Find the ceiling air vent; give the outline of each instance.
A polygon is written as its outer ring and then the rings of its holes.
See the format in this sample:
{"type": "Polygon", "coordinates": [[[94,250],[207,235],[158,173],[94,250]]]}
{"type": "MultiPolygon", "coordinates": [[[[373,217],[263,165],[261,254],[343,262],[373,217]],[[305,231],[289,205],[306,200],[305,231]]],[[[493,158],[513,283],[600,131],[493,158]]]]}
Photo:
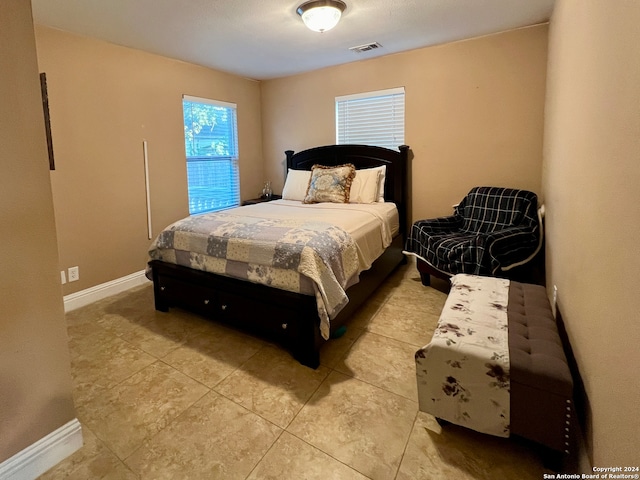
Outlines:
{"type": "Polygon", "coordinates": [[[349,50],[356,53],[362,53],[376,49],[383,47],[379,44],[380,43],[374,42],[372,43],[366,44],[358,46],[350,47],[349,50]]]}

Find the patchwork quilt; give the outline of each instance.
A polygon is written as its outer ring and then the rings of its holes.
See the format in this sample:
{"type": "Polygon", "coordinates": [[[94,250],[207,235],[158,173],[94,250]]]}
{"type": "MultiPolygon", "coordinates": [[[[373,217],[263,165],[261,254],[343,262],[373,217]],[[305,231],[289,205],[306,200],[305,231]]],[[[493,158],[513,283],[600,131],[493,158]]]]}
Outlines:
{"type": "Polygon", "coordinates": [[[156,238],[149,250],[149,258],[217,274],[224,275],[299,293],[315,295],[321,321],[320,330],[325,339],[329,339],[329,323],[349,301],[344,290],[358,281],[359,266],[357,246],[351,236],[341,228],[326,222],[296,219],[271,219],[246,216],[228,211],[188,217],[169,226],[156,238]]]}

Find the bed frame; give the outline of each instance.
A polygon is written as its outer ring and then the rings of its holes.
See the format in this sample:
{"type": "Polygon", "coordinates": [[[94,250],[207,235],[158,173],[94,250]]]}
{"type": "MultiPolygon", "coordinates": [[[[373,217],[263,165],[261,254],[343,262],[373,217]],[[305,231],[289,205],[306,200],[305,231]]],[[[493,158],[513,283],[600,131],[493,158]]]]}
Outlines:
{"type": "MultiPolygon", "coordinates": [[[[149,262],[152,272],[156,310],[165,312],[175,305],[250,331],[277,341],[290,351],[299,362],[312,368],[319,367],[319,349],[324,342],[319,329],[320,321],[315,297],[287,291],[155,260],[149,262]]],[[[360,275],[360,281],[347,290],[349,303],[331,323],[332,333],[344,324],[353,313],[398,265],[407,262],[402,252],[405,242],[408,222],[407,169],[409,146],[401,146],[399,152],[379,147],[356,145],[329,145],[310,149],[295,154],[290,150],[285,152],[287,169],[310,170],[314,164],[334,166],[350,162],[360,169],[386,165],[385,199],[396,204],[399,212],[400,232],[382,255],[376,260],[371,268],[360,275]]]]}

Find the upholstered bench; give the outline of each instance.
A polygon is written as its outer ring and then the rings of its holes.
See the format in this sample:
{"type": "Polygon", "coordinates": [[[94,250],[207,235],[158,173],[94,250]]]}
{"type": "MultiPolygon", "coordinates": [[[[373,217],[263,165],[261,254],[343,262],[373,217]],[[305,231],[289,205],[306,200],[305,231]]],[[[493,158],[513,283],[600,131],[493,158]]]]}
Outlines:
{"type": "Polygon", "coordinates": [[[505,437],[516,435],[536,442],[545,447],[545,465],[557,469],[560,459],[570,451],[572,426],[574,419],[572,400],[573,382],[562,344],[544,287],[500,279],[456,274],[451,280],[452,286],[431,342],[416,352],[416,363],[420,409],[435,416],[439,420],[461,425],[481,432],[505,437]]]}

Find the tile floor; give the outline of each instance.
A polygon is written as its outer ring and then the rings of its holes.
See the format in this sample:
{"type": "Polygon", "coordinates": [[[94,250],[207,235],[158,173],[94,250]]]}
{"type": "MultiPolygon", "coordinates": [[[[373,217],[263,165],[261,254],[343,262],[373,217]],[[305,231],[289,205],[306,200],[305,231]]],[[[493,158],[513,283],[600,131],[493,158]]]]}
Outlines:
{"type": "Polygon", "coordinates": [[[321,352],[321,365],[316,371],[300,365],[285,351],[274,345],[175,308],[166,314],[154,311],[151,286],[142,286],[67,314],[77,416],[83,425],[84,447],[41,477],[45,479],[323,479],[415,480],[420,479],[542,479],[544,471],[537,452],[527,443],[485,436],[453,425],[442,429],[431,416],[418,411],[413,352],[429,341],[447,294],[422,285],[412,264],[401,267],[351,320],[346,335],[326,343],[321,352]]]}

